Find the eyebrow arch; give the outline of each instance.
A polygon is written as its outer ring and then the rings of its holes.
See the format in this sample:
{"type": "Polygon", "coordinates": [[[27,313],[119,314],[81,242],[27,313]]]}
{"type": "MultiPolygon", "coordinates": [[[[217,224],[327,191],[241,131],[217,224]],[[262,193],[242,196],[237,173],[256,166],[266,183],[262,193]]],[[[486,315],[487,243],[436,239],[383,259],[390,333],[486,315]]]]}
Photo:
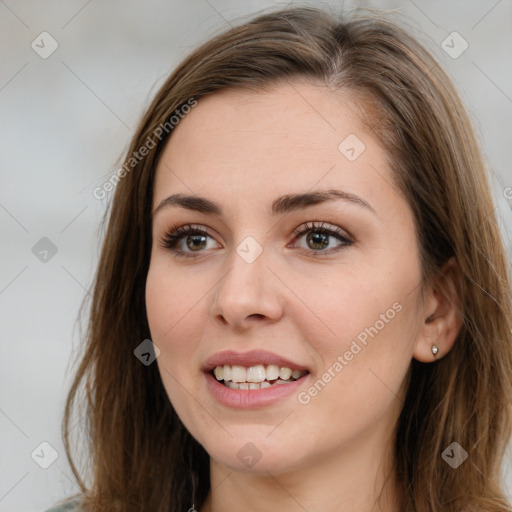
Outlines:
{"type": "MultiPolygon", "coordinates": [[[[331,189],[333,190],[318,191],[303,193],[290,194],[279,197],[273,201],[271,208],[271,215],[277,215],[287,213],[334,200],[344,200],[365,208],[376,214],[374,208],[366,201],[357,195],[339,190],[331,189]]],[[[190,210],[222,217],[222,209],[220,205],[211,200],[199,196],[178,194],[174,194],[162,200],[152,214],[153,216],[165,206],[174,205],[190,210]]]]}

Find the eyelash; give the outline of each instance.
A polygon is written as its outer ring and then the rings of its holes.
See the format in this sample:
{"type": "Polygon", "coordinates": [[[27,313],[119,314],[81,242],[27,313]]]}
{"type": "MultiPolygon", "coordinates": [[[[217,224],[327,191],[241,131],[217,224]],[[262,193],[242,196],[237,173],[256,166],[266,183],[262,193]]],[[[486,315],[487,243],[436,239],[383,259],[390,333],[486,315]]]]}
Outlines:
{"type": "MultiPolygon", "coordinates": [[[[342,230],[336,227],[330,228],[325,227],[325,223],[312,221],[302,225],[293,232],[294,242],[301,236],[310,232],[319,233],[331,236],[336,238],[343,244],[327,250],[316,251],[299,248],[300,252],[317,257],[322,256],[345,249],[349,246],[353,245],[354,242],[345,235],[342,230]]],[[[173,226],[163,237],[161,243],[163,247],[173,252],[177,257],[195,258],[201,255],[205,251],[191,252],[187,252],[176,248],[176,246],[181,239],[186,236],[202,235],[208,237],[213,238],[203,227],[194,227],[191,225],[178,226],[173,226]]]]}

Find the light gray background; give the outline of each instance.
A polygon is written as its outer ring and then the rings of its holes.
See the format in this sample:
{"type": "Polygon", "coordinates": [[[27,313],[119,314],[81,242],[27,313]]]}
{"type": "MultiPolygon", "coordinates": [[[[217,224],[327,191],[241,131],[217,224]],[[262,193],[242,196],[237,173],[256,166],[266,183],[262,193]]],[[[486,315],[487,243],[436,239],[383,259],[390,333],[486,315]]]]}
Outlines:
{"type": "MultiPolygon", "coordinates": [[[[142,113],[166,76],[192,48],[230,25],[235,18],[273,6],[284,6],[287,2],[219,0],[142,1],[80,0],[56,1],[0,0],[0,224],[1,228],[0,305],[2,339],[0,361],[0,512],[42,511],[57,500],[76,491],[63,449],[60,430],[64,401],[71,377],[70,359],[80,341],[75,323],[83,296],[88,292],[99,255],[100,221],[108,201],[94,199],[92,191],[113,173],[142,113]],[[43,440],[51,444],[59,458],[47,469],[42,469],[30,456],[43,440]],[[60,46],[51,56],[44,60],[30,46],[43,31],[50,33],[60,46]],[[45,264],[35,257],[31,248],[43,237],[47,237],[57,246],[58,252],[45,264]]],[[[471,112],[490,167],[494,170],[493,184],[498,214],[511,255],[512,202],[506,199],[505,189],[512,186],[510,159],[512,99],[511,27],[512,5],[511,0],[445,1],[398,0],[375,2],[345,2],[345,6],[366,5],[404,14],[456,83],[471,112]],[[440,45],[452,31],[458,31],[470,46],[457,60],[448,56],[440,45]]],[[[512,469],[507,465],[503,470],[512,490],[512,469]]]]}

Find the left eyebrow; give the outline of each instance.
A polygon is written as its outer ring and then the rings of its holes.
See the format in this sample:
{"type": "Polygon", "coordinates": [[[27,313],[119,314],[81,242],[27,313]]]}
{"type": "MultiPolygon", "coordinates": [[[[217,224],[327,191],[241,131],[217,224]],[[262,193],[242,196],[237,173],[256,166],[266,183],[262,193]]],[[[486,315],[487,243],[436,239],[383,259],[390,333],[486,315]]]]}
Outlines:
{"type": "Polygon", "coordinates": [[[330,201],[339,200],[348,201],[365,208],[376,214],[374,208],[366,201],[357,195],[347,192],[339,190],[327,190],[323,191],[318,191],[299,194],[291,194],[282,196],[273,201],[271,210],[273,215],[281,214],[305,208],[330,201]]]}
{"type": "MultiPolygon", "coordinates": [[[[375,214],[375,209],[366,201],[357,195],[347,192],[339,190],[327,190],[320,191],[283,195],[273,201],[271,208],[271,215],[278,215],[302,209],[330,201],[337,200],[342,200],[347,201],[367,209],[375,214]]],[[[165,206],[175,205],[190,210],[222,217],[222,207],[217,203],[209,199],[199,196],[178,194],[174,194],[162,200],[152,213],[153,217],[165,206]]]]}

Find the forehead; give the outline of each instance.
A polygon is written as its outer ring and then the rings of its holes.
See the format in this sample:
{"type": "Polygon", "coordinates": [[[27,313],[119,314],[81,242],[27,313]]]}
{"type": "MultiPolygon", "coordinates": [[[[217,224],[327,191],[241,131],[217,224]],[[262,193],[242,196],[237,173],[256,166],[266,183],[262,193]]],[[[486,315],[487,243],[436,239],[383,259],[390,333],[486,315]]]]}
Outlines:
{"type": "Polygon", "coordinates": [[[233,200],[236,194],[244,194],[253,199],[266,200],[280,192],[304,191],[319,188],[348,188],[356,194],[359,188],[377,192],[389,172],[385,163],[385,152],[368,130],[364,128],[357,113],[362,107],[349,93],[333,92],[324,87],[302,84],[281,84],[266,92],[253,92],[238,90],[225,90],[200,99],[197,105],[175,127],[159,162],[155,184],[155,203],[170,191],[205,195],[218,194],[218,200],[233,200]]]}
{"type": "Polygon", "coordinates": [[[301,141],[308,147],[330,147],[336,149],[339,142],[352,131],[363,135],[363,126],[356,114],[359,104],[346,92],[333,92],[324,87],[302,84],[279,84],[264,92],[255,92],[237,89],[224,90],[199,99],[198,104],[175,128],[169,142],[169,146],[179,146],[182,151],[201,148],[201,154],[214,150],[220,144],[233,146],[233,153],[240,154],[240,149],[281,148],[284,141],[292,143],[301,141]],[[243,143],[243,147],[234,147],[236,142],[243,143]]]}

